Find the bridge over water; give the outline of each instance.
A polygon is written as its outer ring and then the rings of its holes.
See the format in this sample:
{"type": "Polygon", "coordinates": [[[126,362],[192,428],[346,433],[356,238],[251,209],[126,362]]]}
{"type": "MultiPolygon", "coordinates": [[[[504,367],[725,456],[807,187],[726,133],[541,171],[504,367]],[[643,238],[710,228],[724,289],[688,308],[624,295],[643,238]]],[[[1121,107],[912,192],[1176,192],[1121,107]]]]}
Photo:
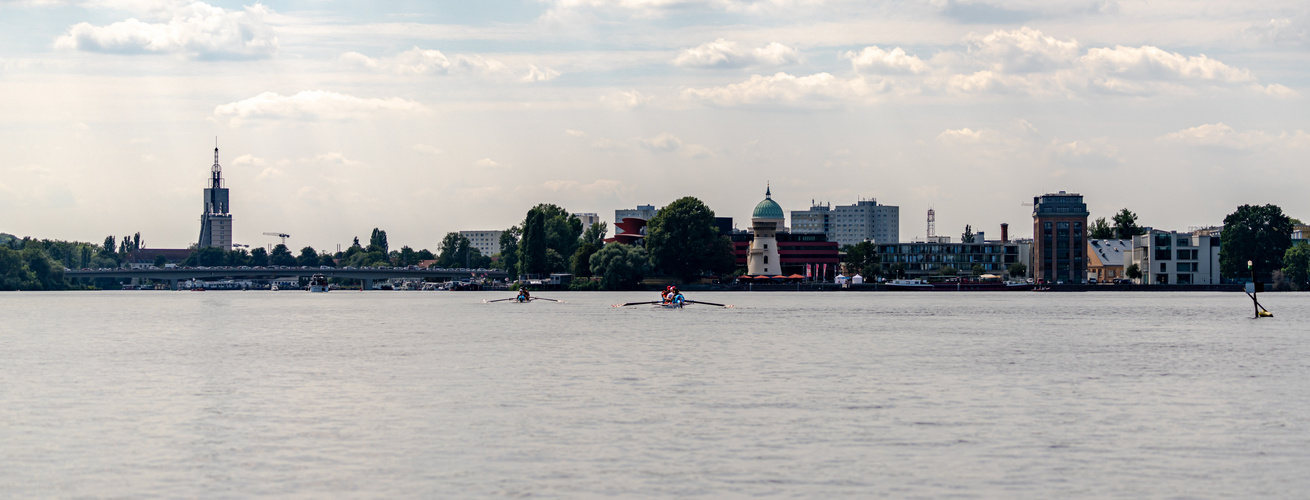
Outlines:
{"type": "Polygon", "coordinates": [[[283,267],[245,268],[211,267],[207,268],[71,270],[65,271],[64,276],[70,278],[129,278],[148,279],[166,282],[175,290],[179,281],[199,279],[204,280],[238,279],[267,280],[306,277],[319,274],[332,278],[354,279],[362,281],[364,290],[371,290],[373,281],[397,278],[430,278],[438,280],[452,280],[473,277],[483,277],[502,280],[509,276],[504,270],[383,268],[321,268],[285,266],[283,267]]]}

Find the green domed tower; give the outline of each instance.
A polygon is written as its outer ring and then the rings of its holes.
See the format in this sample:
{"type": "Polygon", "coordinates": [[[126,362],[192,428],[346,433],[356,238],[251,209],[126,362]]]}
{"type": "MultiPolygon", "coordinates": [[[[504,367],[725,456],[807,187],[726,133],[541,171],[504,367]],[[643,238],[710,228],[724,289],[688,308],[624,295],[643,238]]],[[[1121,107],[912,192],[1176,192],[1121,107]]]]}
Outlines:
{"type": "Polygon", "coordinates": [[[748,258],[748,273],[754,275],[766,275],[770,276],[781,274],[781,264],[776,239],[776,233],[784,224],[784,213],[780,205],[771,199],[771,188],[766,185],[766,198],[757,204],[752,215],[751,224],[753,235],[748,258]]]}

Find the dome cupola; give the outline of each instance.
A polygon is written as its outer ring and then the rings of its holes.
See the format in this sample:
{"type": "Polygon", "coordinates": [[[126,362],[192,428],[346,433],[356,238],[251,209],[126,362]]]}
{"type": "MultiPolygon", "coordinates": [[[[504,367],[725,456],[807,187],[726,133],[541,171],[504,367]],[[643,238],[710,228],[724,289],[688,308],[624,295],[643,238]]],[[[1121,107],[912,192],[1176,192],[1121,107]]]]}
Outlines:
{"type": "Polygon", "coordinates": [[[784,213],[780,205],[771,199],[771,189],[766,186],[766,195],[765,199],[758,203],[754,209],[751,219],[784,219],[784,213]]]}

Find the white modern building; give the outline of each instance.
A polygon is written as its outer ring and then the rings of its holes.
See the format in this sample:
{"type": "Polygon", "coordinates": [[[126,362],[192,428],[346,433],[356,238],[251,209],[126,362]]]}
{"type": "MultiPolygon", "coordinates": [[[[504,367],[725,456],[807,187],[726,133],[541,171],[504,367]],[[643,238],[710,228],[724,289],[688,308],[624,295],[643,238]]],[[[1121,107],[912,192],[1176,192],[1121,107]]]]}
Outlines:
{"type": "Polygon", "coordinates": [[[784,213],[781,207],[771,199],[771,190],[766,187],[766,198],[758,203],[754,209],[751,220],[753,236],[750,244],[747,262],[748,273],[752,275],[763,275],[768,276],[777,275],[782,272],[781,260],[776,237],[777,231],[784,226],[784,213]]]}
{"type": "Polygon", "coordinates": [[[1131,238],[1132,256],[1125,256],[1125,269],[1135,264],[1142,274],[1142,278],[1135,280],[1136,283],[1153,284],[1221,284],[1219,257],[1221,240],[1217,237],[1168,231],[1150,230],[1145,234],[1131,238]]]}
{"type": "Polygon", "coordinates": [[[792,226],[790,230],[794,233],[824,233],[830,241],[835,241],[842,246],[868,241],[879,243],[896,243],[900,241],[899,232],[899,206],[879,205],[875,199],[858,200],[856,204],[834,206],[814,203],[808,211],[791,211],[792,226]]]}
{"type": "Polygon", "coordinates": [[[490,256],[500,252],[499,243],[503,230],[470,230],[466,231],[459,231],[460,235],[469,239],[472,247],[476,249],[484,256],[490,256]]]}
{"type": "Polygon", "coordinates": [[[574,213],[572,215],[580,220],[584,229],[591,227],[593,224],[601,222],[599,215],[595,213],[574,213]]]}

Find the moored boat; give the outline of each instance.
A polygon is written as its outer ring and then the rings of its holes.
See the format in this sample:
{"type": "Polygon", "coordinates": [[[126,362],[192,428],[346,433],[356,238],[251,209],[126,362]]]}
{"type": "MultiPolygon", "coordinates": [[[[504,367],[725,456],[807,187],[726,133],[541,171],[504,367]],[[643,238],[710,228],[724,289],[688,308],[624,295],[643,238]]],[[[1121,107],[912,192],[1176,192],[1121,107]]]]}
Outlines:
{"type": "Polygon", "coordinates": [[[328,278],[322,274],[315,274],[310,278],[309,291],[312,292],[329,292],[329,285],[328,278]]]}
{"type": "Polygon", "coordinates": [[[888,281],[884,285],[888,290],[899,291],[1025,291],[1033,289],[1033,285],[1025,282],[1005,281],[993,279],[972,280],[965,278],[933,282],[921,279],[904,279],[888,281]]]}

